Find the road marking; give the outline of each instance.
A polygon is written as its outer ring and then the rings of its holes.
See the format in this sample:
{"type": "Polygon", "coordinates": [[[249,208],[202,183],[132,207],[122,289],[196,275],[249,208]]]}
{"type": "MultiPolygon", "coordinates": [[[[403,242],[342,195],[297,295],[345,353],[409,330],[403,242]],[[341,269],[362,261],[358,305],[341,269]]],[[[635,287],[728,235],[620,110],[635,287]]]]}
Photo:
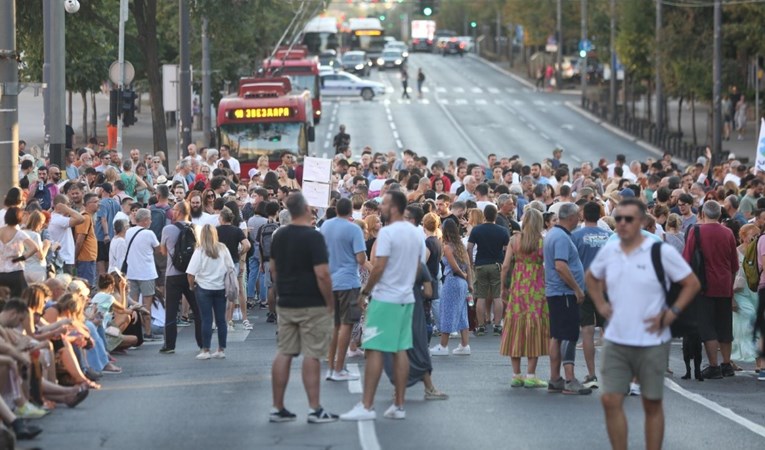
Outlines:
{"type": "Polygon", "coordinates": [[[467,144],[468,144],[478,157],[483,158],[482,153],[478,147],[473,141],[467,134],[462,127],[456,120],[446,107],[441,102],[436,93],[436,100],[439,107],[440,107],[444,114],[451,123],[456,131],[460,134],[467,144]]]}
{"type": "Polygon", "coordinates": [[[444,105],[449,105],[449,100],[447,99],[440,99],[439,98],[438,103],[444,105]]]}
{"type": "Polygon", "coordinates": [[[503,105],[504,103],[504,101],[500,99],[495,99],[494,102],[495,105],[503,105]]]}
{"type": "Polygon", "coordinates": [[[328,139],[330,139],[332,137],[331,132],[328,131],[326,137],[328,139]]]}
{"type": "Polygon", "coordinates": [[[486,105],[488,102],[484,99],[476,99],[475,102],[478,105],[486,105]]]}
{"type": "Polygon", "coordinates": [[[427,93],[431,92],[430,91],[430,90],[427,86],[423,86],[422,88],[422,92],[427,93]]]}
{"type": "Polygon", "coordinates": [[[454,92],[461,93],[465,93],[464,88],[460,87],[454,87],[454,92]]]}
{"type": "Polygon", "coordinates": [[[322,154],[322,158],[326,158],[325,159],[327,158],[327,154],[326,152],[322,154]]]}
{"type": "Polygon", "coordinates": [[[516,105],[524,105],[524,101],[516,99],[512,102],[516,105]]]}
{"type": "Polygon", "coordinates": [[[430,101],[427,99],[420,99],[420,103],[423,104],[430,104],[430,101]]]}
{"type": "Polygon", "coordinates": [[[401,140],[400,139],[396,139],[396,144],[399,149],[403,148],[403,144],[401,140]]]}
{"type": "Polygon", "coordinates": [[[560,126],[561,129],[570,130],[568,131],[573,131],[574,127],[573,125],[569,124],[564,124],[560,126]]]}
{"type": "Polygon", "coordinates": [[[389,124],[392,130],[396,130],[396,124],[391,121],[390,120],[389,124]]]}
{"type": "Polygon", "coordinates": [[[498,88],[490,87],[489,89],[488,87],[488,92],[494,94],[498,94],[500,92],[498,88]]]}
{"type": "MultiPolygon", "coordinates": [[[[361,394],[363,391],[361,380],[360,378],[356,380],[352,380],[348,382],[348,389],[351,394],[361,394]]],[[[353,363],[351,364],[347,364],[347,369],[350,374],[355,375],[360,375],[358,364],[353,363]]]]}
{"type": "Polygon", "coordinates": [[[505,90],[509,93],[516,93],[517,90],[514,88],[506,88],[505,90]]]}
{"type": "Polygon", "coordinates": [[[550,137],[546,134],[542,132],[541,134],[540,132],[540,136],[545,140],[549,141],[550,139],[550,137]]]}
{"type": "MultiPolygon", "coordinates": [[[[579,157],[575,155],[571,155],[571,157],[576,163],[580,163],[583,161],[579,157]]],[[[561,147],[560,145],[556,145],[556,147],[561,147]]]]}
{"type": "Polygon", "coordinates": [[[483,93],[483,90],[479,87],[474,87],[470,90],[474,93],[483,93]]]}
{"type": "Polygon", "coordinates": [[[528,123],[527,126],[530,130],[535,131],[537,130],[536,126],[530,123],[528,123]]]}
{"type": "Polygon", "coordinates": [[[532,102],[536,105],[540,106],[544,106],[545,104],[546,103],[542,100],[535,100],[532,102]]]}
{"type": "MultiPolygon", "coordinates": [[[[376,432],[375,421],[357,421],[357,427],[360,445],[363,450],[380,450],[381,448],[376,432]]],[[[363,386],[360,378],[356,380],[348,381],[348,389],[351,394],[363,394],[363,386]]],[[[353,363],[351,364],[347,364],[347,369],[350,374],[358,375],[360,376],[358,364],[353,363]]]]}
{"type": "Polygon", "coordinates": [[[730,409],[722,406],[717,403],[706,398],[698,394],[689,391],[683,388],[669,378],[665,378],[664,381],[665,386],[689,400],[705,407],[722,416],[760,436],[765,437],[765,427],[749,420],[737,414],[730,409]]]}
{"type": "Polygon", "coordinates": [[[456,105],[464,105],[468,104],[468,101],[465,99],[456,99],[455,102],[456,105]]]}
{"type": "Polygon", "coordinates": [[[439,93],[446,93],[447,91],[448,90],[444,87],[436,87],[436,92],[439,93]]]}
{"type": "Polygon", "coordinates": [[[394,139],[399,139],[399,134],[398,132],[394,130],[392,133],[394,137],[394,139]]]}
{"type": "Polygon", "coordinates": [[[388,105],[390,105],[391,101],[389,98],[385,98],[382,103],[387,106],[388,105]]]}
{"type": "Polygon", "coordinates": [[[324,149],[328,149],[330,145],[330,141],[328,140],[326,140],[323,147],[324,149]]]}
{"type": "Polygon", "coordinates": [[[526,123],[527,121],[527,119],[523,116],[518,116],[518,118],[521,122],[526,123]]]}

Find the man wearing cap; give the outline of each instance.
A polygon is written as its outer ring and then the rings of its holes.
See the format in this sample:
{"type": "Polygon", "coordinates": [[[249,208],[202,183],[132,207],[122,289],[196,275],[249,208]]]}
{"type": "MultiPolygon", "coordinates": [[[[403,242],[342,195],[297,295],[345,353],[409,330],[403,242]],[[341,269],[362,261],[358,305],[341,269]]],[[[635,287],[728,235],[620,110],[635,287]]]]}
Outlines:
{"type": "Polygon", "coordinates": [[[553,169],[558,169],[561,163],[560,159],[561,159],[563,151],[563,148],[559,147],[556,147],[553,151],[553,158],[551,161],[551,165],[553,169]]]}

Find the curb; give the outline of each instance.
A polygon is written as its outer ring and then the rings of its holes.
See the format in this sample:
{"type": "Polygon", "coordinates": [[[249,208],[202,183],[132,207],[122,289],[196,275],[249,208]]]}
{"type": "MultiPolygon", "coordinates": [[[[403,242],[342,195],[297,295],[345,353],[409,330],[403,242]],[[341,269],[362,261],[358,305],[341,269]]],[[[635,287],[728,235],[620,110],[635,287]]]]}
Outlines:
{"type": "MultiPolygon", "coordinates": [[[[644,149],[654,154],[659,158],[663,157],[664,151],[659,148],[632,135],[598,117],[576,105],[571,102],[567,101],[563,104],[573,111],[593,122],[601,126],[614,134],[634,143],[644,149]]],[[[674,157],[671,159],[677,164],[684,165],[688,165],[689,161],[674,157]]]]}
{"type": "Polygon", "coordinates": [[[500,67],[496,64],[483,58],[477,56],[471,53],[467,55],[467,56],[484,64],[501,73],[510,77],[516,81],[531,89],[535,89],[535,85],[521,77],[506,70],[500,67]]]}

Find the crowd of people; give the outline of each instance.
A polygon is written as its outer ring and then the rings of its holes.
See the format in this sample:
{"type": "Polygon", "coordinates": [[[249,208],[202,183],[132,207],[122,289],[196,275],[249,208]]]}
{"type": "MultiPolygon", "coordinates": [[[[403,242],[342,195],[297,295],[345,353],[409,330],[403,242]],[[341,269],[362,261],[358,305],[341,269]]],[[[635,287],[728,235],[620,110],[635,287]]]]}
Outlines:
{"type": "MultiPolygon", "coordinates": [[[[601,389],[613,446],[626,445],[626,424],[619,412],[625,394],[643,395],[647,417],[661,411],[662,380],[667,368],[671,323],[693,316],[694,328],[684,347],[704,346],[708,364],[695,378],[716,379],[734,376],[744,363],[754,363],[760,380],[765,380],[765,365],[755,331],[764,325],[765,276],[760,269],[765,253],[765,184],[760,173],[736,160],[715,161],[711,151],[681,170],[668,153],[658,160],[628,161],[624,155],[571,167],[563,161],[563,148],[537,163],[489,154],[487,161],[433,161],[412,151],[380,153],[366,146],[354,159],[344,127],[336,139],[329,207],[310,207],[301,193],[302,168],[290,151],[279,155],[278,167],[264,155],[245,174],[230,147],[197,149],[192,143],[176,166],[168,171],[163,155],[131,150],[126,158],[94,144],[67,152],[64,168],[20,151],[19,185],[6,193],[0,216],[1,355],[9,374],[0,408],[1,420],[21,438],[31,438],[42,430],[24,420],[41,417],[58,404],[78,405],[105,373],[120,373],[115,356],[148,340],[163,340],[159,354],[175,354],[179,327],[193,326],[198,360],[225,359],[227,332],[252,329],[247,310],[267,309],[267,322],[276,324],[277,355],[272,366],[273,423],[296,419],[283,403],[293,357],[301,353],[311,423],[375,419],[374,395],[383,370],[395,385],[395,398],[383,417],[403,420],[406,388],[423,381],[425,400],[445,400],[449,396],[433,385],[433,359],[471,355],[470,340],[495,335],[498,353],[511,360],[510,386],[581,396],[601,389]],[[364,397],[353,409],[339,416],[320,407],[320,379],[338,382],[356,380],[361,375],[347,371],[346,359],[365,356],[364,397]],[[575,375],[577,345],[583,349],[587,375],[580,382],[575,375]],[[762,281],[746,282],[749,250],[755,251],[754,272],[762,281]],[[539,377],[536,368],[542,357],[549,357],[551,373],[539,377]],[[604,344],[602,367],[595,360],[595,347],[604,344]],[[639,291],[656,294],[628,302],[639,291]],[[677,284],[679,294],[668,295],[670,284],[677,284]],[[322,360],[328,359],[327,373],[321,377],[322,360]]],[[[660,438],[656,420],[647,420],[647,440],[660,438]]]]}

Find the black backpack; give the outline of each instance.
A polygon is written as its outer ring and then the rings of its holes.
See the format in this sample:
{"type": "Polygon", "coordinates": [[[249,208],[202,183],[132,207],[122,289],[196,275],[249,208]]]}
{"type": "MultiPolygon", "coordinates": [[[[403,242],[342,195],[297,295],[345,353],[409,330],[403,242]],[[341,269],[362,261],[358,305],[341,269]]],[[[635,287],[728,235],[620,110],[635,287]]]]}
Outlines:
{"type": "Polygon", "coordinates": [[[196,247],[196,235],[193,227],[191,224],[175,223],[175,225],[180,231],[178,238],[175,244],[173,253],[171,259],[172,265],[178,270],[182,272],[186,271],[192,256],[196,247]]]}
{"type": "Polygon", "coordinates": [[[258,241],[261,251],[262,256],[264,261],[269,261],[271,253],[272,236],[275,231],[279,228],[279,224],[275,222],[269,222],[263,225],[262,225],[258,232],[258,241]]]}
{"type": "MultiPolygon", "coordinates": [[[[670,307],[674,305],[682,288],[680,284],[669,280],[671,285],[667,289],[667,280],[661,257],[661,252],[662,242],[657,242],[652,245],[651,252],[651,257],[656,275],[664,290],[667,307],[670,307]]],[[[680,315],[670,326],[672,337],[682,337],[697,332],[698,328],[694,302],[690,303],[680,315]]]]}
{"type": "Polygon", "coordinates": [[[167,225],[167,211],[172,208],[168,205],[164,207],[153,205],[149,208],[151,213],[151,223],[149,227],[150,230],[153,231],[158,240],[160,240],[163,228],[167,225]]]}

